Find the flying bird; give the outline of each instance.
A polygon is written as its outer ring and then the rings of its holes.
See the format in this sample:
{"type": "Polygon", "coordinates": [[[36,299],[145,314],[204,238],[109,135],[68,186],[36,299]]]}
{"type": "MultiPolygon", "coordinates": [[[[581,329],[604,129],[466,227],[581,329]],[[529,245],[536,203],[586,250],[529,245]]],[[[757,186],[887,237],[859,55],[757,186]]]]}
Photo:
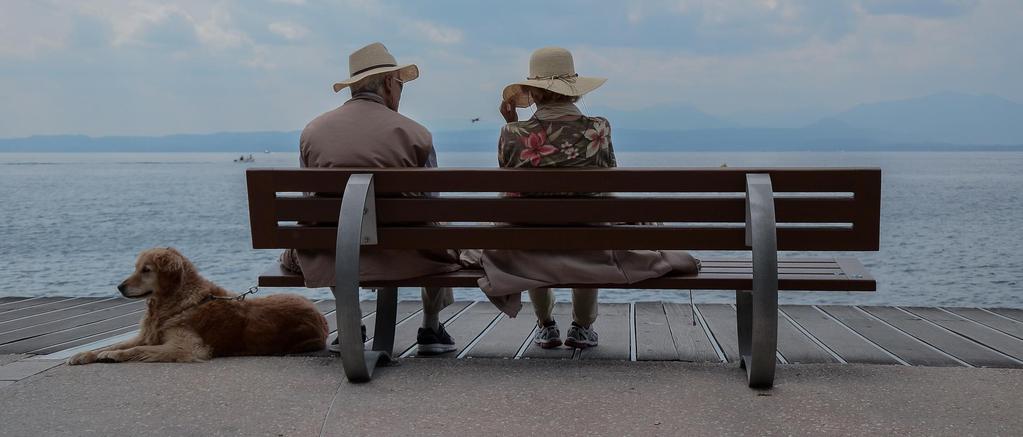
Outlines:
{"type": "Polygon", "coordinates": [[[472,124],[473,123],[476,123],[480,121],[480,118],[478,117],[476,118],[471,119],[472,124]]]}

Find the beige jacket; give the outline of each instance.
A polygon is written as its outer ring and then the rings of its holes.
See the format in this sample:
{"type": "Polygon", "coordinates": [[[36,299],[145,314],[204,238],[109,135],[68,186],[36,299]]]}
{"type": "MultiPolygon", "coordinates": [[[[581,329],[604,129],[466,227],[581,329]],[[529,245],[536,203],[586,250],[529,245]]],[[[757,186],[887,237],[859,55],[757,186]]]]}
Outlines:
{"type": "MultiPolygon", "coordinates": [[[[378,95],[362,93],[356,95],[342,106],[317,117],[306,126],[300,137],[300,163],[302,167],[436,167],[437,163],[430,132],[423,126],[387,107],[378,95]]],[[[370,247],[363,247],[360,260],[360,280],[393,280],[454,271],[460,268],[456,253],[449,251],[419,250],[381,250],[370,247]]],[[[296,258],[307,287],[334,286],[334,251],[299,250],[281,259],[296,258]]],[[[285,263],[286,268],[296,268],[285,263]]]]}

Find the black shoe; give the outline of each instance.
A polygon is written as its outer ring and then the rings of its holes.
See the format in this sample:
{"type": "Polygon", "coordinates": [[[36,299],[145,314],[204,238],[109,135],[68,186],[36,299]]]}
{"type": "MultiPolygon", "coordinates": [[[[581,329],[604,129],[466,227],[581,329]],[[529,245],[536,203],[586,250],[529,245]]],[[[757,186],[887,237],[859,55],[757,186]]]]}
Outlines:
{"type": "MultiPolygon", "coordinates": [[[[328,351],[335,353],[340,353],[340,337],[338,336],[328,347],[328,351]]],[[[361,334],[362,342],[365,343],[368,341],[366,331],[366,326],[361,324],[361,334]]]]}
{"type": "Polygon", "coordinates": [[[423,355],[432,355],[441,354],[457,350],[453,340],[446,331],[443,324],[439,324],[439,332],[435,332],[434,330],[425,328],[419,328],[417,336],[418,354],[423,355]]]}

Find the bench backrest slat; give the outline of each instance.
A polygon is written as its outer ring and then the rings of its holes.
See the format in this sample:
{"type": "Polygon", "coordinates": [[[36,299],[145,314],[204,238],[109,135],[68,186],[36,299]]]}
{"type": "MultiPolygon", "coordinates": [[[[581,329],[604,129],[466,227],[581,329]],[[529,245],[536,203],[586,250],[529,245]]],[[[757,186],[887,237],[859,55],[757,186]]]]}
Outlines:
{"type": "MultiPolygon", "coordinates": [[[[619,198],[615,199],[597,198],[524,198],[506,199],[484,198],[381,198],[376,201],[378,224],[395,224],[415,222],[505,222],[529,224],[549,224],[553,215],[559,222],[690,222],[739,223],[745,220],[745,199],[737,198],[619,198]]],[[[864,213],[852,197],[802,197],[776,199],[776,215],[778,223],[841,223],[864,213]]],[[[283,222],[336,222],[341,206],[341,198],[283,197],[277,199],[276,220],[283,222]]]]}
{"type": "Polygon", "coordinates": [[[442,248],[593,249],[622,248],[724,250],[747,250],[744,239],[746,173],[770,173],[775,194],[779,250],[877,250],[879,241],[880,169],[618,169],[545,169],[541,170],[483,169],[252,169],[247,172],[253,242],[255,248],[333,249],[341,198],[337,197],[294,197],[301,192],[340,193],[352,173],[373,173],[377,195],[378,245],[384,248],[442,248]],[[500,198],[499,192],[595,192],[624,193],[611,196],[576,198],[500,198]],[[441,197],[418,198],[398,197],[407,192],[441,192],[441,197]],[[620,223],[624,222],[662,222],[658,224],[592,226],[579,223],[620,223]],[[409,223],[456,222],[442,226],[416,226],[409,223]],[[294,225],[298,221],[319,223],[315,227],[294,225]]]}

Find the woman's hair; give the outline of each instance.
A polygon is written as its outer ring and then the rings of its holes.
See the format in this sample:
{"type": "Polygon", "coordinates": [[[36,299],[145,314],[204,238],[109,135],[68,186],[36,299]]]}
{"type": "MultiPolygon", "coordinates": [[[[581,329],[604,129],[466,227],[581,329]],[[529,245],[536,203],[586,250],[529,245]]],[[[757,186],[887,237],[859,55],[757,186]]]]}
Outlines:
{"type": "Polygon", "coordinates": [[[529,92],[533,100],[537,104],[560,103],[575,103],[579,101],[580,96],[569,96],[560,94],[544,89],[533,87],[529,87],[529,92]]]}

